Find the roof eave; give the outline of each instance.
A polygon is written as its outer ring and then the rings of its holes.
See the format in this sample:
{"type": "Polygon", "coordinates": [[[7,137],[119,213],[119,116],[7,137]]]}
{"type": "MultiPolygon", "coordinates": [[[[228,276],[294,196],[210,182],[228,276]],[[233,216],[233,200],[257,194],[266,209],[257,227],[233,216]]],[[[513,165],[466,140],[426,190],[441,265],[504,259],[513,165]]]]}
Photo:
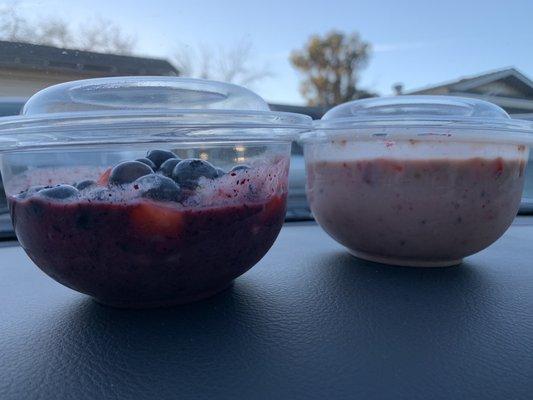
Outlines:
{"type": "Polygon", "coordinates": [[[467,97],[474,98],[484,100],[495,104],[501,107],[506,108],[514,108],[533,111],[533,100],[521,99],[507,97],[487,95],[470,93],[466,92],[457,92],[455,91],[448,94],[454,96],[467,97]]]}

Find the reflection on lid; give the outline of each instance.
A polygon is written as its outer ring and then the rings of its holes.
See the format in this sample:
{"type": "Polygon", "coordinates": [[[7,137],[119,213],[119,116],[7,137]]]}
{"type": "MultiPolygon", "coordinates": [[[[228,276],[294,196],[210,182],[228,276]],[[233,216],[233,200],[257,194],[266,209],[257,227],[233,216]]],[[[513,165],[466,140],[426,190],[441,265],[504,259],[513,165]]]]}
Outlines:
{"type": "Polygon", "coordinates": [[[491,103],[476,99],[447,96],[395,96],[397,97],[374,98],[354,101],[342,104],[332,109],[325,114],[322,120],[332,120],[340,118],[353,118],[354,120],[385,119],[393,118],[403,120],[422,118],[441,118],[457,120],[467,120],[471,118],[486,118],[492,120],[506,120],[510,119],[509,115],[501,108],[491,103]]]}
{"type": "Polygon", "coordinates": [[[191,110],[229,110],[268,111],[269,107],[263,99],[251,91],[236,85],[211,81],[184,78],[166,77],[115,77],[75,81],[53,86],[39,92],[30,98],[23,109],[23,115],[28,116],[52,113],[74,113],[84,111],[127,110],[178,110],[182,111],[191,110]]]}

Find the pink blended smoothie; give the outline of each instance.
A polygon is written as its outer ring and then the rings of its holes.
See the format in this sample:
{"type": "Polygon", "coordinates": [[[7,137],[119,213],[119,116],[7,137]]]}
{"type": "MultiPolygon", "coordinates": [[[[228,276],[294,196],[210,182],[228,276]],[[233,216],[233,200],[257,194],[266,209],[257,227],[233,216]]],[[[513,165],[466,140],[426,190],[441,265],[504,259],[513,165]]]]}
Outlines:
{"type": "Polygon", "coordinates": [[[364,143],[334,142],[309,147],[307,157],[307,189],[311,208],[317,221],[327,233],[357,256],[366,259],[390,264],[416,266],[445,266],[459,264],[464,257],[482,250],[498,239],[511,224],[518,210],[524,183],[524,173],[527,157],[527,147],[519,145],[488,146],[479,144],[463,145],[462,151],[455,152],[451,147],[433,155],[431,149],[434,145],[407,141],[403,143],[386,142],[372,144],[365,150],[364,143]],[[383,150],[375,151],[378,146],[383,146],[383,150]]]}

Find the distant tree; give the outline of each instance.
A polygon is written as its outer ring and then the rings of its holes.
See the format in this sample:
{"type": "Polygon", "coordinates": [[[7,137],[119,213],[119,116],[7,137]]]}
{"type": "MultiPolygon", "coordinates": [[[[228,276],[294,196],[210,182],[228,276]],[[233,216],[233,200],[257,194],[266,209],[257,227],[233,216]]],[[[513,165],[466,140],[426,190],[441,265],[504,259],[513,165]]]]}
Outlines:
{"type": "Polygon", "coordinates": [[[394,83],[392,87],[393,90],[395,95],[402,95],[403,93],[404,87],[403,83],[394,83]]]}
{"type": "Polygon", "coordinates": [[[119,54],[132,54],[134,50],[136,43],[135,37],[123,33],[119,26],[116,25],[111,21],[100,17],[95,19],[90,23],[81,26],[77,41],[81,50],[90,50],[99,52],[119,54]]]}
{"type": "Polygon", "coordinates": [[[251,42],[247,40],[243,40],[232,47],[228,48],[220,47],[216,49],[205,45],[200,45],[196,47],[186,46],[180,47],[176,52],[173,58],[174,63],[180,72],[180,75],[185,76],[217,80],[249,86],[272,75],[267,65],[258,65],[253,63],[253,47],[251,42]]]}
{"type": "Polygon", "coordinates": [[[354,99],[376,96],[375,94],[358,88],[359,73],[367,64],[371,48],[370,44],[360,39],[356,32],[349,35],[340,32],[333,31],[322,37],[315,35],[311,37],[303,49],[292,51],[290,58],[292,65],[306,77],[301,85],[301,93],[307,100],[309,105],[316,106],[330,106],[354,99]]]}
{"type": "Polygon", "coordinates": [[[27,20],[19,15],[13,5],[3,5],[0,11],[0,36],[3,40],[14,41],[25,38],[32,33],[29,32],[29,28],[27,20]]]}
{"type": "Polygon", "coordinates": [[[26,40],[38,44],[43,44],[58,47],[67,48],[72,47],[75,43],[75,37],[73,37],[73,33],[66,22],[57,18],[47,18],[38,22],[36,27],[31,31],[32,33],[26,35],[26,40]]]}
{"type": "Polygon", "coordinates": [[[14,6],[4,6],[0,11],[0,40],[4,40],[46,45],[64,48],[121,54],[132,54],[136,43],[135,37],[124,34],[120,28],[111,21],[98,17],[91,22],[73,29],[66,21],[56,17],[43,17],[35,21],[31,21],[19,14],[14,6]]]}

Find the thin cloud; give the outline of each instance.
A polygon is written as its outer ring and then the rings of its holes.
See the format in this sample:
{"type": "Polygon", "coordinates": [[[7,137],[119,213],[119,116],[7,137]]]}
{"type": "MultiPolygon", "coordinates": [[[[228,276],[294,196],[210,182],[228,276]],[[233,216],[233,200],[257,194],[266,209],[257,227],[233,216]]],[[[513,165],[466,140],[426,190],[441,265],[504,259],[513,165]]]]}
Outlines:
{"type": "Polygon", "coordinates": [[[425,42],[401,42],[397,43],[382,43],[374,44],[372,47],[373,52],[377,53],[381,53],[401,51],[416,49],[425,48],[423,47],[428,47],[429,44],[425,42]]]}
{"type": "Polygon", "coordinates": [[[42,6],[41,2],[37,1],[2,1],[4,2],[0,2],[0,12],[6,12],[15,9],[20,11],[21,10],[31,9],[32,10],[39,6],[42,6]]]}
{"type": "Polygon", "coordinates": [[[281,51],[272,53],[265,54],[264,57],[271,60],[288,60],[291,52],[287,50],[285,50],[281,51]]]}

